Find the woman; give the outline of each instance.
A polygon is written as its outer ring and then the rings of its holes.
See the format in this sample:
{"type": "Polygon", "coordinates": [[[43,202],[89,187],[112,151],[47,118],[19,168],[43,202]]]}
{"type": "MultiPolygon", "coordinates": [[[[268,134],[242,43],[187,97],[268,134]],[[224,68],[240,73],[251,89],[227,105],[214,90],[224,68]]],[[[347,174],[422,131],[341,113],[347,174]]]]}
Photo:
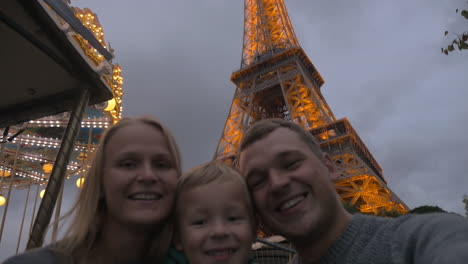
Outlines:
{"type": "Polygon", "coordinates": [[[105,132],[95,153],[95,158],[86,178],[84,185],[71,212],[72,220],[64,238],[57,244],[34,250],[12,258],[4,262],[9,264],[20,263],[161,263],[167,254],[172,235],[172,227],[169,219],[172,211],[176,184],[181,172],[181,164],[179,151],[173,136],[158,120],[148,117],[124,118],[105,132]]]}

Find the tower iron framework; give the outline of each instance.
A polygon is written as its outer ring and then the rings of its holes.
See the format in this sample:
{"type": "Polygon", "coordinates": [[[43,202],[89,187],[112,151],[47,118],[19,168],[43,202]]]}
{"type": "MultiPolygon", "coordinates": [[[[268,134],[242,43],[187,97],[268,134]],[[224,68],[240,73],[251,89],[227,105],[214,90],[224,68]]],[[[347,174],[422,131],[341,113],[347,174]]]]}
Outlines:
{"type": "Polygon", "coordinates": [[[247,128],[259,120],[267,118],[280,118],[298,123],[311,133],[320,144],[322,150],[331,155],[341,175],[335,185],[342,201],[358,208],[361,212],[378,214],[384,211],[395,211],[406,214],[408,208],[388,187],[381,168],[350,123],[346,118],[337,120],[320,91],[324,81],[314,65],[300,46],[291,23],[283,0],[244,0],[244,24],[243,47],[240,69],[232,74],[231,80],[236,86],[235,93],[223,132],[215,154],[215,159],[220,159],[235,165],[237,152],[243,135],[247,128]]]}

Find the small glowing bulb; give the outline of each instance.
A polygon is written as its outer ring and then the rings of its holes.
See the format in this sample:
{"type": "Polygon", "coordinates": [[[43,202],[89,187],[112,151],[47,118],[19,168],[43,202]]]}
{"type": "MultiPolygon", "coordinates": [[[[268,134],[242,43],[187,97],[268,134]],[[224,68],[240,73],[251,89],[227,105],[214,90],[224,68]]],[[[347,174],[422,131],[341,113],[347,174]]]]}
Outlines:
{"type": "Polygon", "coordinates": [[[79,177],[76,181],[76,185],[78,188],[82,188],[83,185],[85,181],[85,179],[80,177],[80,179],[79,177]]]}
{"type": "Polygon", "coordinates": [[[116,105],[116,102],[114,98],[113,98],[107,102],[107,107],[103,110],[106,111],[110,111],[114,109],[116,105]]]}

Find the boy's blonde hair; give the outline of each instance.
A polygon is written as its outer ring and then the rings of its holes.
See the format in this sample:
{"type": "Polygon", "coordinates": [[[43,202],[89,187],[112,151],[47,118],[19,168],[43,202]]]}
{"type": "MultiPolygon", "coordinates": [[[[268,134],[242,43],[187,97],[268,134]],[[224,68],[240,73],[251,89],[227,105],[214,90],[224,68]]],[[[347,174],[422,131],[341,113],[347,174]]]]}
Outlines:
{"type": "Polygon", "coordinates": [[[221,184],[226,183],[234,183],[240,186],[245,194],[245,199],[249,212],[253,221],[254,213],[251,197],[244,179],[237,170],[221,162],[216,160],[194,167],[187,172],[179,179],[176,190],[175,209],[176,216],[180,205],[178,202],[182,193],[195,188],[213,183],[221,184]]]}

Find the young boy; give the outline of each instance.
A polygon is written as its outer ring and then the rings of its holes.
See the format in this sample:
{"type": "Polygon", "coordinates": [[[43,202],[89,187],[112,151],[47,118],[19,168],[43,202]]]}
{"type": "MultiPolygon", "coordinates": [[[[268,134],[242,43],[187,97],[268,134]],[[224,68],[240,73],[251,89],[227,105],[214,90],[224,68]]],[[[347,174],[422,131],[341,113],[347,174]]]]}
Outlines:
{"type": "Polygon", "coordinates": [[[175,207],[176,223],[174,242],[177,249],[183,251],[191,264],[227,263],[236,264],[247,264],[252,253],[251,246],[256,235],[256,228],[253,209],[248,190],[243,178],[237,171],[218,161],[214,161],[194,168],[180,178],[177,186],[175,207]]]}

